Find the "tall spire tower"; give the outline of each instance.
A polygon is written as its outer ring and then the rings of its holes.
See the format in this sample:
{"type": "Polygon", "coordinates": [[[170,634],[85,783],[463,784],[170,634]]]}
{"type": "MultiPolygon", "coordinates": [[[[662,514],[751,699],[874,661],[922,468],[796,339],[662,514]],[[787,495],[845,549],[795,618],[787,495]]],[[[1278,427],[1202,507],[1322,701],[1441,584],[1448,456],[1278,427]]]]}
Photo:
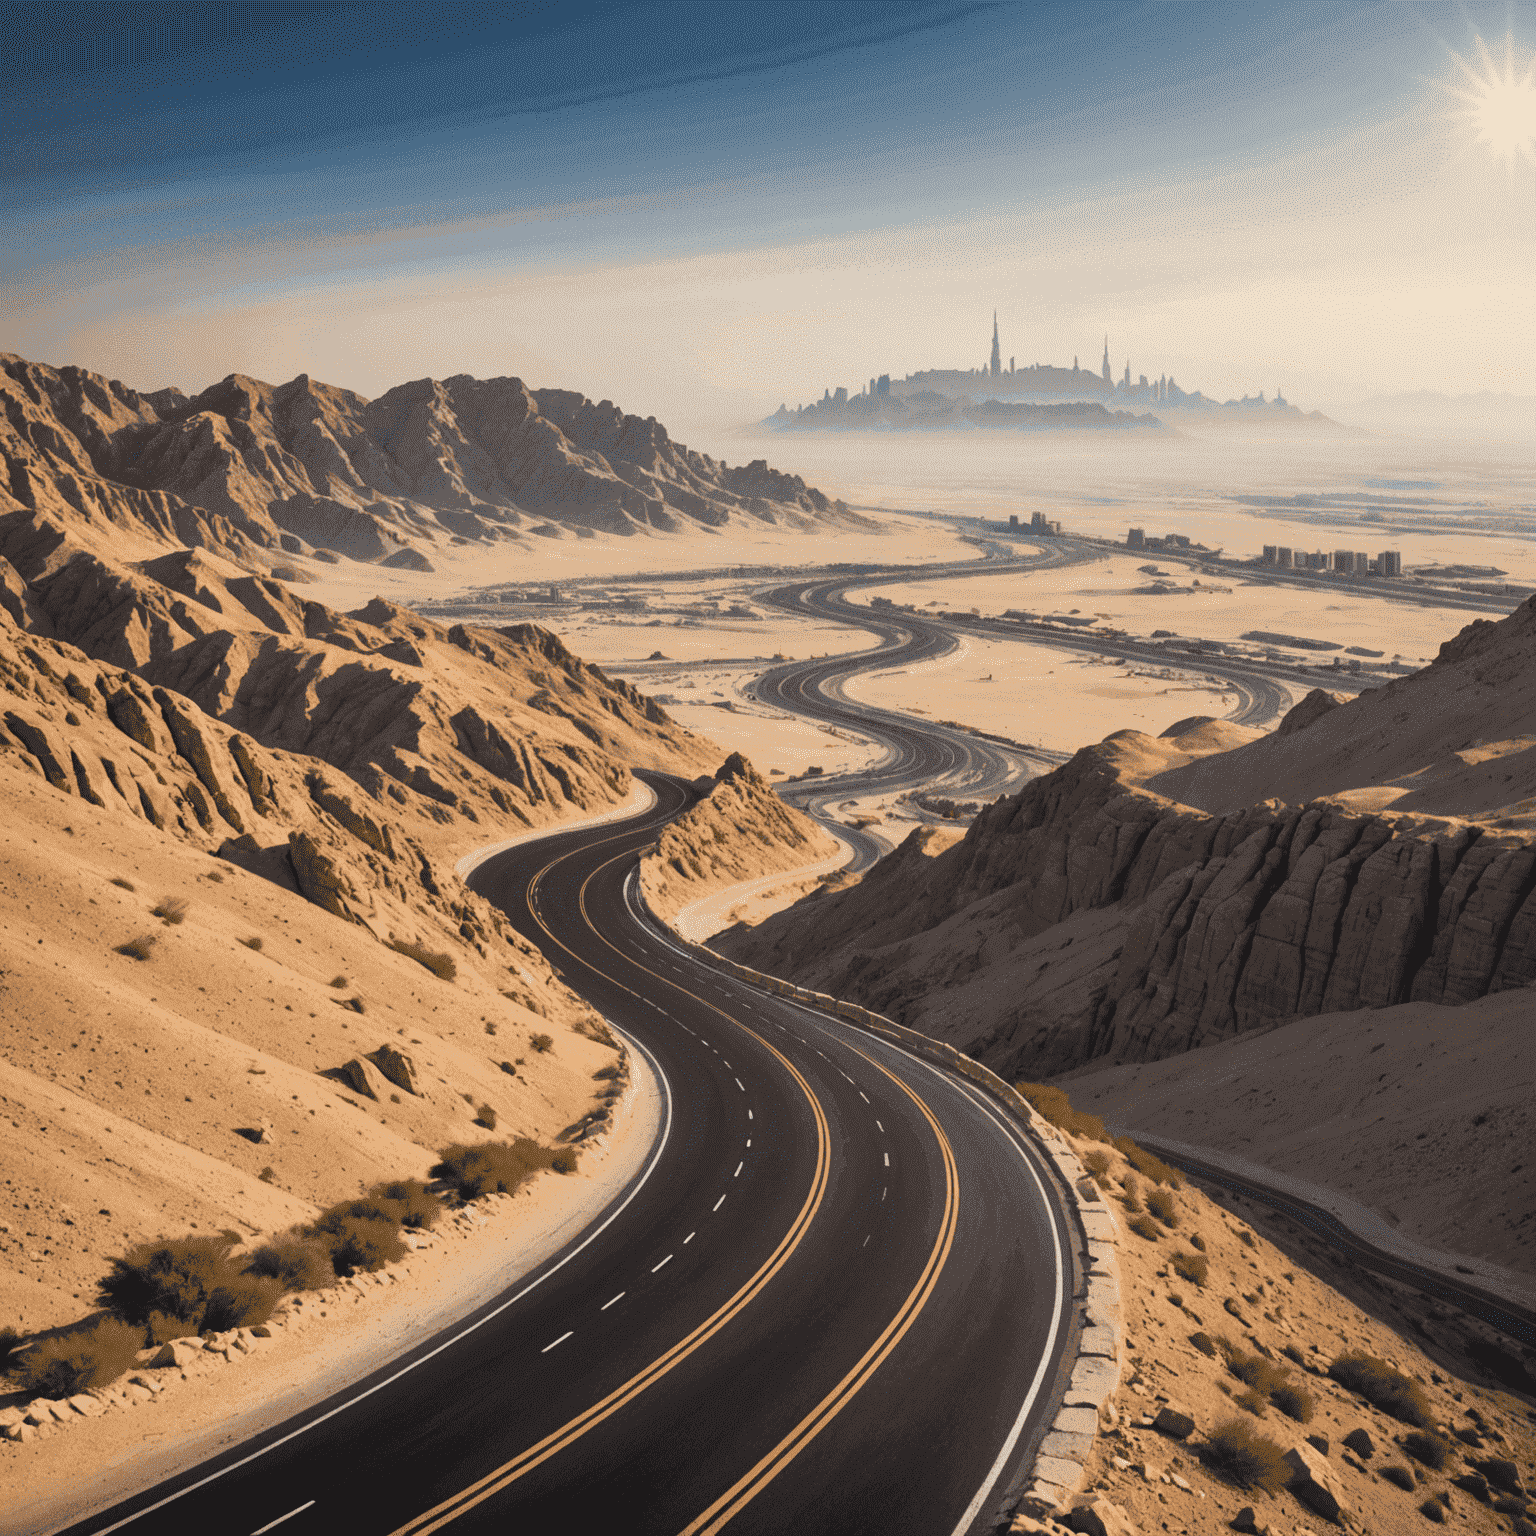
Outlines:
{"type": "Polygon", "coordinates": [[[1110,361],[1109,357],[1107,333],[1106,334],[1101,371],[1104,382],[1112,385],[1113,381],[1110,361]]]}
{"type": "Polygon", "coordinates": [[[990,375],[995,379],[1001,375],[1001,365],[1000,342],[998,329],[997,312],[994,310],[994,331],[992,343],[990,362],[990,375]]]}

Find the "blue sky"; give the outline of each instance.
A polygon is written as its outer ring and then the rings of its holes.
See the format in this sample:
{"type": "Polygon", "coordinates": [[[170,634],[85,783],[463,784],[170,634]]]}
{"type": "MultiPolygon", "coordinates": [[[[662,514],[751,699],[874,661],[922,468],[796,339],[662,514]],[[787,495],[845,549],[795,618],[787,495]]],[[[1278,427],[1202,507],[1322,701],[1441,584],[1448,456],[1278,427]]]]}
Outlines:
{"type": "Polygon", "coordinates": [[[274,378],[304,371],[369,393],[421,374],[516,372],[664,415],[709,399],[726,415],[892,370],[981,362],[993,305],[1021,362],[1095,357],[1107,328],[1116,363],[1230,394],[1287,380],[1290,396],[1392,387],[1536,389],[1528,356],[1488,357],[1492,340],[1519,334],[1521,294],[1536,289],[1536,165],[1496,162],[1456,117],[1454,53],[1470,59],[1478,35],[1528,61],[1535,31],[1531,5],[1094,3],[1048,4],[135,4],[4,5],[4,343],[30,356],[94,367],[141,385],[197,387],[236,369],[274,378]]]}

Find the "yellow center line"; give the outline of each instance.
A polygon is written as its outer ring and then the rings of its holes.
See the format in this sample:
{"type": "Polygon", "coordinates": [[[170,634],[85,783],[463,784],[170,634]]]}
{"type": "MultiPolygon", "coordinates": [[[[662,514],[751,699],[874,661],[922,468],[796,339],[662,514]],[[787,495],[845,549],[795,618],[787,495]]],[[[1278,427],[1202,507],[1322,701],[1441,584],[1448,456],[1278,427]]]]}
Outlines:
{"type": "MultiPolygon", "coordinates": [[[[745,1284],[704,1322],[615,1390],[547,1436],[474,1483],[398,1528],[392,1536],[428,1536],[499,1492],[571,1444],[642,1393],[710,1339],[749,1304],[788,1261],[804,1237],[824,1197],[830,1172],[830,1135],[824,1111],[806,1080],[782,1053],[764,1039],[763,1043],[781,1062],[805,1095],[815,1118],[817,1141],[816,1167],[804,1204],[772,1253],[745,1284]]],[[[614,863],[628,856],[626,851],[607,861],[584,880],[579,897],[582,916],[586,918],[586,890],[591,881],[614,863]]],[[[587,847],[553,860],[535,875],[533,889],[552,868],[587,847]]],[[[533,913],[549,939],[574,958],[579,958],[533,913]]],[[[729,1016],[700,997],[695,999],[729,1021],[729,1016]]],[[[617,979],[593,967],[596,973],[621,986],[617,979]]]]}
{"type": "Polygon", "coordinates": [[[922,1273],[900,1308],[866,1352],[828,1394],[783,1439],[685,1528],[679,1536],[712,1536],[775,1479],[851,1401],[900,1342],[921,1313],[933,1291],[951,1250],[957,1225],[959,1181],[951,1144],[923,1099],[884,1066],[853,1046],[849,1047],[893,1081],[916,1104],[934,1132],[943,1159],[946,1183],[945,1206],[934,1245],[922,1273]]]}

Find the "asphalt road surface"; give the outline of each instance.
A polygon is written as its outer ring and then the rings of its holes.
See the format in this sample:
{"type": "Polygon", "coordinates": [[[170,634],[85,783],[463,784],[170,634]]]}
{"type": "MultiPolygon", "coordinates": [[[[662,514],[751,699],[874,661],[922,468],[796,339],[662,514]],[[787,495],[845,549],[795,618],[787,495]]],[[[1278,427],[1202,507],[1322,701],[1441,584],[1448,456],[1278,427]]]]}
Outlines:
{"type": "Polygon", "coordinates": [[[71,1530],[358,1532],[418,1536],[435,1531],[795,1532],[798,1536],[987,1531],[1051,1417],[1069,1369],[1078,1247],[1061,1192],[1027,1139],[979,1091],[846,1024],[763,994],[710,969],[651,928],[632,900],[637,853],[691,797],[679,783],[649,776],[659,804],[633,820],[564,834],[496,856],[470,879],[547,952],[569,982],[632,1039],[665,1084],[666,1128],[652,1159],[594,1228],[448,1333],[324,1404],[71,1530]]]}

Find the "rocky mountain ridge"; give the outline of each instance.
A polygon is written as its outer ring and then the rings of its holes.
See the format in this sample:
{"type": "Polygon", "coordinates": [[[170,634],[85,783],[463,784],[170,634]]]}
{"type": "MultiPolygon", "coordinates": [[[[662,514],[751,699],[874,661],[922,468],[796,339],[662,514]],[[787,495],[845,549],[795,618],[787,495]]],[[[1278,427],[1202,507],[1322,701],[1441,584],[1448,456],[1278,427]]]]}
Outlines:
{"type": "Polygon", "coordinates": [[[1292,1018],[1414,1001],[1454,1004],[1536,983],[1536,854],[1521,807],[1530,753],[1522,738],[1536,694],[1536,609],[1529,602],[1505,621],[1476,624],[1448,643],[1433,666],[1341,706],[1316,697],[1302,702],[1278,731],[1257,739],[1206,724],[1166,741],[1122,731],[981,813],[961,843],[930,860],[913,840],[849,890],[817,895],[751,929],[719,936],[714,946],[740,962],[855,1000],[971,1051],[1005,1076],[1057,1074],[1091,1062],[1152,1061],[1292,1018]],[[1449,786],[1432,814],[1359,804],[1340,784],[1333,794],[1230,804],[1232,778],[1251,784],[1265,762],[1274,783],[1283,764],[1296,786],[1325,782],[1331,766],[1374,755],[1378,774],[1392,761],[1399,782],[1449,786]],[[1478,740],[1480,761],[1500,761],[1500,804],[1455,816],[1446,810],[1464,771],[1469,696],[1491,740],[1478,740]],[[1215,813],[1157,791],[1184,783],[1224,787],[1215,813]]]}
{"type": "Polygon", "coordinates": [[[799,529],[861,520],[801,480],[758,462],[734,467],[672,441],[664,426],[563,389],[532,390],[517,378],[416,380],[373,400],[302,375],[278,387],[234,373],[192,398],[173,388],[145,393],[76,367],[54,368],[0,353],[0,448],[6,463],[0,510],[76,516],[100,533],[209,549],[264,573],[274,555],[419,564],[434,546],[544,537],[723,528],[746,521],[799,529]]]}

